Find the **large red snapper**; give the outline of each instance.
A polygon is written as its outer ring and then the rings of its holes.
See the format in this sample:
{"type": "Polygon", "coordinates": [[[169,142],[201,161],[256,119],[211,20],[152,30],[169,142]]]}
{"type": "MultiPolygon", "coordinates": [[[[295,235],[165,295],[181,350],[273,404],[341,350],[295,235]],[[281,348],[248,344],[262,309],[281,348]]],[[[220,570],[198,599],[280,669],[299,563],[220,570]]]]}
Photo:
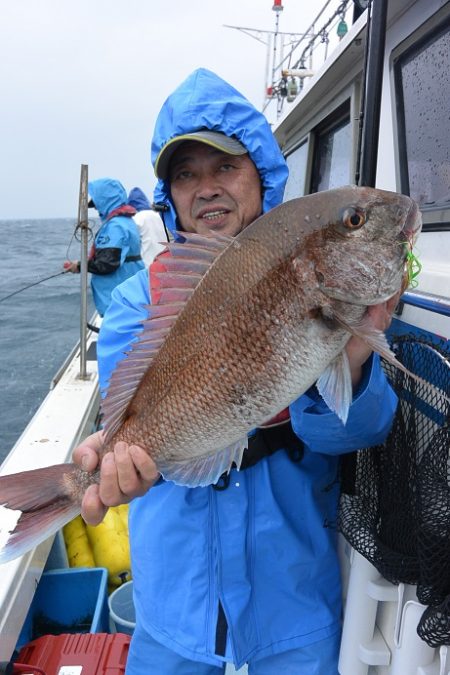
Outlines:
{"type": "MultiPolygon", "coordinates": [[[[235,238],[186,235],[186,242],[169,244],[170,255],[161,259],[166,270],[159,275],[161,287],[157,304],[149,308],[150,314],[138,341],[113,373],[103,405],[106,439],[102,456],[119,440],[143,446],[152,457],[164,477],[186,486],[211,485],[234,461],[239,467],[248,432],[279,412],[316,382],[320,394],[345,423],[352,396],[350,373],[344,346],[353,333],[390,360],[394,359],[381,332],[372,330],[364,318],[367,307],[387,300],[401,289],[405,274],[407,256],[422,224],[417,206],[408,196],[367,188],[345,187],[289,201],[256,220],[235,238]]],[[[98,480],[98,473],[88,475],[69,463],[0,478],[0,562],[17,556],[39,543],[80,512],[80,502],[87,486],[98,480]]]]}

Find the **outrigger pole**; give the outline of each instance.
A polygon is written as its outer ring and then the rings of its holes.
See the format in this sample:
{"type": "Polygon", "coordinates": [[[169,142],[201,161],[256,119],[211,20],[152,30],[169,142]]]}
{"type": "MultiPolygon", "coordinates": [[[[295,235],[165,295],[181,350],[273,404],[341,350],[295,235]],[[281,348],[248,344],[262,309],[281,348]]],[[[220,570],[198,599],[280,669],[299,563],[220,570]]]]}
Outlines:
{"type": "Polygon", "coordinates": [[[362,186],[375,187],[379,136],[382,86],[383,78],[383,64],[385,45],[387,10],[388,0],[370,0],[368,8],[366,62],[365,67],[362,100],[363,110],[360,115],[360,149],[355,177],[355,184],[362,186]]]}

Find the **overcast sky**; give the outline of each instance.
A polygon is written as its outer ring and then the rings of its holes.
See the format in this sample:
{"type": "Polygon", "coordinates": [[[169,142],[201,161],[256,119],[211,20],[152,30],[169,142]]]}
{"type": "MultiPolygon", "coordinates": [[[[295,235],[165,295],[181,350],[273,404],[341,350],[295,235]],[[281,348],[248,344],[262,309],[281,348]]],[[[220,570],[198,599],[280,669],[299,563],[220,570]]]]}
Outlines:
{"type": "MultiPolygon", "coordinates": [[[[151,197],[155,181],[150,161],[150,144],[155,118],[164,99],[196,67],[207,67],[229,81],[261,110],[265,85],[267,48],[261,43],[238,30],[225,28],[224,24],[274,31],[275,17],[270,0],[78,0],[0,0],[0,77],[1,95],[0,118],[0,218],[76,217],[81,163],[88,163],[90,179],[108,176],[120,179],[127,190],[138,185],[151,197]]],[[[284,0],[279,22],[279,30],[301,33],[306,30],[320,8],[310,0],[284,0]]],[[[269,121],[274,122],[275,113],[268,110],[269,121]]]]}

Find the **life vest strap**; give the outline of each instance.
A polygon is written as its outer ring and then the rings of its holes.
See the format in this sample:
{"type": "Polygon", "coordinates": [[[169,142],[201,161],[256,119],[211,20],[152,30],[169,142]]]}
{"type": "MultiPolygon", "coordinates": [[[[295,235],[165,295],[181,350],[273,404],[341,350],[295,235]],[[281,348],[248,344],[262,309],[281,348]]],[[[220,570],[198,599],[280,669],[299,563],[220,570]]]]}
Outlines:
{"type": "MultiPolygon", "coordinates": [[[[275,426],[258,428],[255,433],[248,440],[248,448],[244,451],[240,469],[240,471],[247,469],[255,465],[263,458],[268,457],[281,450],[285,450],[292,462],[297,463],[302,460],[304,452],[304,445],[302,441],[293,430],[290,420],[275,426]]],[[[229,472],[224,472],[219,478],[216,484],[212,486],[215,490],[220,491],[224,490],[229,486],[230,477],[229,472]]]]}

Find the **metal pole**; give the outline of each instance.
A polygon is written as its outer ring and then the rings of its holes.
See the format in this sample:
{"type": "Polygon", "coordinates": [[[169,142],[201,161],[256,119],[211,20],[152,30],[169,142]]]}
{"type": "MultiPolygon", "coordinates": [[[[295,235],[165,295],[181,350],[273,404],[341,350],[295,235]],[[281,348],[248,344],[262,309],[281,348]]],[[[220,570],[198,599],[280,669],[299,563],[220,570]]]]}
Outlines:
{"type": "Polygon", "coordinates": [[[88,379],[86,364],[87,318],[87,271],[88,249],[88,165],[81,165],[78,217],[78,228],[81,233],[80,276],[80,293],[81,295],[80,302],[80,379],[88,379]]]}
{"type": "Polygon", "coordinates": [[[387,7],[388,0],[372,0],[372,10],[370,34],[366,36],[369,41],[367,69],[365,87],[364,124],[362,138],[362,152],[359,185],[375,187],[379,136],[381,99],[384,59],[387,7]]]}

